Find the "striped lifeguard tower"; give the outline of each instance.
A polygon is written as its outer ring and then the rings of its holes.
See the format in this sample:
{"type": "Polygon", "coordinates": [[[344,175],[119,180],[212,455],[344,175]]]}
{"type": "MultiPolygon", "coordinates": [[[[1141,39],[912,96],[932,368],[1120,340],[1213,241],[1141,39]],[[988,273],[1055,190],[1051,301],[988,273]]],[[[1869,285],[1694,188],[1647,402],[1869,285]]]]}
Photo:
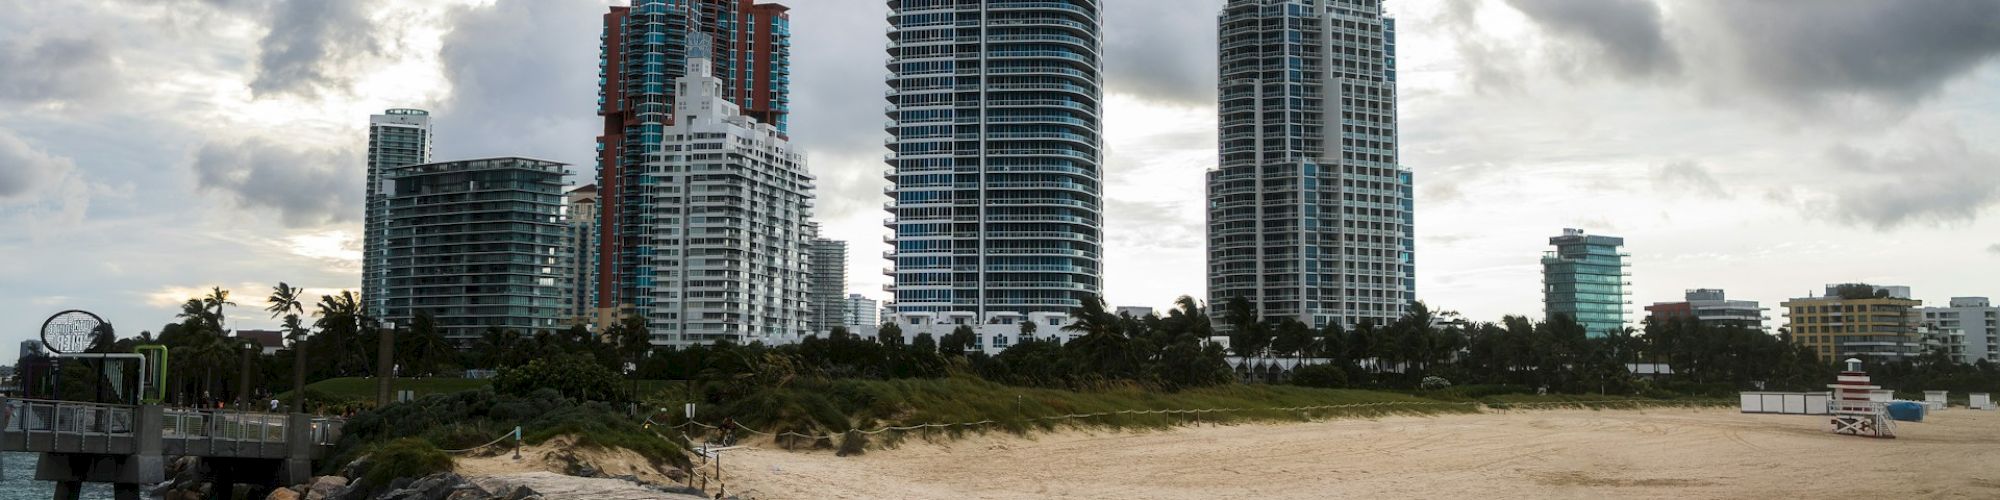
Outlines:
{"type": "Polygon", "coordinates": [[[1836,383],[1828,386],[1834,394],[1830,404],[1832,432],[1836,433],[1870,437],[1894,438],[1893,424],[1887,415],[1885,406],[1872,400],[1871,393],[1881,388],[1870,384],[1870,378],[1861,368],[1862,361],[1853,358],[1846,360],[1847,370],[1839,375],[1836,383]]]}

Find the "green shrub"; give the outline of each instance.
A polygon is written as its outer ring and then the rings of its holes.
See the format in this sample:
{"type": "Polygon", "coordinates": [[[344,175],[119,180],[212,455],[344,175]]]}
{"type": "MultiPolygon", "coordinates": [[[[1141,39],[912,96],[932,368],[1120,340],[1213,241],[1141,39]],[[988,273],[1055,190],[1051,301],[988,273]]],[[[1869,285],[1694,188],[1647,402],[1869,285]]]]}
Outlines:
{"type": "Polygon", "coordinates": [[[628,398],[619,374],[597,363],[591,357],[575,354],[538,358],[520,367],[502,368],[494,379],[493,388],[503,394],[525,395],[541,389],[552,389],[564,396],[584,400],[609,401],[623,401],[628,398]]]}
{"type": "Polygon", "coordinates": [[[376,445],[368,454],[369,466],[362,478],[364,484],[378,491],[396,478],[416,478],[451,470],[453,463],[451,458],[429,442],[414,438],[402,438],[376,445]]]}
{"type": "Polygon", "coordinates": [[[1445,389],[1451,387],[1450,381],[1442,377],[1432,376],[1427,376],[1422,379],[1420,383],[1419,388],[1423,390],[1429,391],[1445,389]]]}
{"type": "Polygon", "coordinates": [[[1306,387],[1323,388],[1342,388],[1347,386],[1347,379],[1345,371],[1342,367],[1330,364],[1321,364],[1303,366],[1294,370],[1291,380],[1292,384],[1306,387]]]}

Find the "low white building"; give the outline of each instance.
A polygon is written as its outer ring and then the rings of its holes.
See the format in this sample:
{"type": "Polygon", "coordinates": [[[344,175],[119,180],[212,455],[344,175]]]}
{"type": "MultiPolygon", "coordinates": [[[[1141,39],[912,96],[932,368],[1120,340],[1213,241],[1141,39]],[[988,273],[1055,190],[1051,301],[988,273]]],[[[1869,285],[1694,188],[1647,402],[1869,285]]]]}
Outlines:
{"type": "MultiPolygon", "coordinates": [[[[973,349],[991,355],[996,355],[1030,335],[1036,339],[1065,343],[1082,336],[1081,332],[1064,331],[1072,323],[1068,315],[1061,313],[1031,313],[1025,316],[1010,312],[996,312],[981,320],[970,312],[956,312],[938,313],[923,312],[894,315],[890,318],[902,333],[902,342],[907,345],[921,335],[929,334],[935,343],[961,326],[971,326],[976,337],[973,349]],[[1031,334],[1024,333],[1027,323],[1034,324],[1031,334]]],[[[851,332],[862,338],[875,338],[881,329],[880,325],[855,326],[851,332]]],[[[800,339],[792,338],[784,341],[795,342],[800,339]]]]}

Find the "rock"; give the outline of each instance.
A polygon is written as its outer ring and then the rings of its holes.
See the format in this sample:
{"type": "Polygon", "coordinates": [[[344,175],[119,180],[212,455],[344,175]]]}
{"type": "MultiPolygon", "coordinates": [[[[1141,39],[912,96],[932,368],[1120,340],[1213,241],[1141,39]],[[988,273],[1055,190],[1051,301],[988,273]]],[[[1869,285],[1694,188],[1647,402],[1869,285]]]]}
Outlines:
{"type": "Polygon", "coordinates": [[[320,476],[314,478],[307,488],[303,500],[327,500],[334,497],[335,493],[348,486],[349,482],[348,478],[337,476],[320,476]]]}
{"type": "Polygon", "coordinates": [[[267,500],[299,500],[300,496],[295,492],[288,488],[277,488],[264,498],[267,500]]]}
{"type": "Polygon", "coordinates": [[[518,486],[502,498],[505,500],[537,500],[543,497],[534,490],[526,486],[518,486]]]}
{"type": "Polygon", "coordinates": [[[372,463],[364,456],[348,463],[341,468],[338,475],[349,478],[359,478],[367,472],[372,463]]]}
{"type": "Polygon", "coordinates": [[[487,500],[495,498],[489,493],[482,489],[474,488],[456,490],[446,497],[446,500],[487,500]]]}

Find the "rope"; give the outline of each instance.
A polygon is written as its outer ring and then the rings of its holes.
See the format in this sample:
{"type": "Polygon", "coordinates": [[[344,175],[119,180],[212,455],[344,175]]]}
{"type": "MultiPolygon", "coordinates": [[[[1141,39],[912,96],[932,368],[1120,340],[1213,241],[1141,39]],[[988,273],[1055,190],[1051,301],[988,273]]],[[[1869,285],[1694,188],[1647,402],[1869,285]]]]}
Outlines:
{"type": "Polygon", "coordinates": [[[504,434],[492,441],[474,447],[457,450],[441,450],[445,453],[450,454],[456,454],[468,452],[484,448],[501,442],[512,436],[518,442],[521,438],[521,427],[517,426],[513,430],[504,434]]]}
{"type": "MultiPolygon", "coordinates": [[[[1030,418],[1023,421],[1051,421],[1119,415],[1187,414],[1229,413],[1257,411],[1279,411],[1286,412],[1395,406],[1470,406],[1505,407],[1616,404],[1704,405],[1736,403],[1728,400],[1647,400],[1625,399],[1617,400],[1519,402],[1492,402],[1396,401],[1280,407],[1120,410],[1089,413],[1077,413],[1030,418]]],[[[946,423],[928,423],[899,426],[888,426],[865,430],[853,429],[845,432],[814,435],[790,431],[773,433],[742,427],[738,429],[753,434],[774,437],[793,437],[811,440],[834,439],[848,433],[875,435],[891,431],[905,432],[919,429],[981,426],[1002,423],[995,420],[983,420],[974,422],[946,423]]],[[[671,428],[679,429],[692,425],[713,429],[718,427],[694,421],[689,421],[671,428]]],[[[693,442],[686,432],[682,432],[684,439],[693,442]]]]}

